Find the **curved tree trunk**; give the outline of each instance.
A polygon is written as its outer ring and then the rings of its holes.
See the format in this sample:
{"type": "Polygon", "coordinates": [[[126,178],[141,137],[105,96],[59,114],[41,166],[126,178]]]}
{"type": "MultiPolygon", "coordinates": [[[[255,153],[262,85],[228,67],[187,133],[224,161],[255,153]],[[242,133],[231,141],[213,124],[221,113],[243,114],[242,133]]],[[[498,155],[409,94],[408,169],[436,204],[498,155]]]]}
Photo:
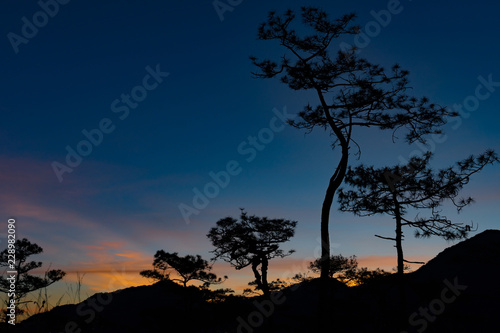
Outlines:
{"type": "Polygon", "coordinates": [[[342,157],[333,176],[331,177],[325,196],[322,207],[321,220],[321,243],[322,248],[321,265],[321,274],[320,278],[323,280],[328,280],[330,271],[329,266],[330,251],[329,230],[330,212],[336,190],[339,188],[346,174],[348,158],[348,151],[343,149],[342,153],[342,157]]]}
{"type": "MultiPolygon", "coordinates": [[[[349,137],[346,138],[331,116],[328,105],[321,89],[316,83],[312,77],[310,77],[311,84],[315,89],[318,95],[326,119],[328,124],[340,143],[342,150],[341,160],[339,162],[334,173],[330,179],[322,206],[321,219],[321,239],[322,253],[320,262],[321,272],[320,279],[322,282],[323,287],[325,287],[329,276],[329,263],[330,251],[329,226],[330,212],[336,190],[339,188],[346,174],[349,154],[349,137]]],[[[323,293],[325,293],[326,289],[323,289],[323,293]]]]}
{"type": "Polygon", "coordinates": [[[319,318],[320,330],[323,332],[331,332],[330,322],[331,304],[330,295],[331,295],[329,282],[330,262],[330,247],[329,230],[330,212],[336,190],[339,188],[346,174],[348,161],[348,148],[344,145],[342,148],[342,157],[337,167],[335,172],[331,178],[326,192],[322,207],[321,222],[321,244],[322,248],[321,263],[320,288],[319,301],[319,318]]]}
{"type": "Polygon", "coordinates": [[[329,322],[330,304],[329,299],[330,295],[329,280],[329,267],[330,247],[329,228],[330,212],[336,190],[339,188],[345,176],[347,169],[349,153],[349,144],[350,130],[347,138],[337,125],[330,114],[330,110],[320,87],[315,83],[314,79],[310,77],[311,84],[315,88],[321,103],[326,120],[331,129],[340,143],[342,150],[341,160],[339,162],[334,173],[330,179],[322,206],[321,219],[321,248],[322,246],[320,265],[321,269],[320,280],[319,309],[319,322],[320,330],[324,332],[330,331],[329,322]]]}

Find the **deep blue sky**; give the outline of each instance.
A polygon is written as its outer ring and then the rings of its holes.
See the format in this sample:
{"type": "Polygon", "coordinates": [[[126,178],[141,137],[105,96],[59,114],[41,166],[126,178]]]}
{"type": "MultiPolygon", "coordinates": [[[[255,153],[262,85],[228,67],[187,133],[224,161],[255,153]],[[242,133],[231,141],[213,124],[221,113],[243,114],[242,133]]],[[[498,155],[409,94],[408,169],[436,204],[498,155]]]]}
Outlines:
{"type": "MultiPolygon", "coordinates": [[[[318,103],[313,94],[292,91],[276,80],[258,80],[251,77],[250,54],[262,57],[282,54],[275,42],[256,41],[256,31],[269,10],[300,9],[304,1],[243,1],[220,19],[211,1],[72,1],[59,7],[59,11],[15,52],[9,40],[9,32],[22,36],[23,16],[31,22],[41,8],[36,1],[3,1],[0,12],[1,98],[0,156],[1,192],[0,211],[4,221],[13,216],[18,220],[18,236],[29,238],[46,249],[43,258],[68,271],[129,270],[133,275],[150,264],[154,252],[160,248],[185,254],[201,254],[208,259],[211,247],[205,235],[220,217],[237,216],[241,206],[253,214],[298,220],[297,235],[285,247],[298,249],[289,265],[317,255],[320,209],[324,190],[339,155],[330,149],[328,136],[319,131],[309,135],[288,126],[277,134],[249,163],[237,147],[268,126],[275,115],[273,109],[295,114],[307,103],[318,103]],[[231,159],[237,161],[242,171],[187,224],[179,211],[179,204],[192,205],[193,188],[202,189],[211,179],[208,173],[223,170],[231,159]],[[67,145],[74,149],[83,138],[82,130],[94,130],[105,117],[111,120],[115,131],[103,135],[103,139],[61,183],[52,168],[53,161],[64,163],[67,145]],[[142,83],[148,67],[170,73],[122,121],[110,104],[142,83]]],[[[398,12],[361,50],[361,56],[388,67],[397,62],[409,72],[414,95],[425,95],[443,105],[461,104],[475,93],[481,77],[500,83],[498,35],[500,6],[496,2],[444,1],[401,1],[398,12]]],[[[444,166],[490,147],[500,151],[498,128],[500,96],[499,83],[468,117],[446,128],[447,140],[435,146],[435,166],[444,166]]],[[[373,233],[391,235],[394,228],[389,217],[359,218],[337,212],[334,206],[331,225],[333,252],[365,258],[365,264],[391,268],[389,256],[394,256],[393,245],[373,237],[373,233]]],[[[497,205],[499,198],[498,166],[491,167],[473,179],[464,193],[478,200],[458,217],[462,221],[479,223],[479,230],[498,228],[497,205]]],[[[419,147],[390,141],[390,134],[378,131],[356,131],[363,150],[361,162],[373,164],[395,164],[419,147]]],[[[320,6],[334,17],[354,11],[363,32],[375,21],[371,12],[385,10],[391,1],[307,1],[307,5],[320,6]]],[[[448,245],[443,239],[413,240],[409,229],[405,251],[412,258],[428,259],[448,245]]],[[[352,36],[344,41],[354,44],[352,36]]]]}

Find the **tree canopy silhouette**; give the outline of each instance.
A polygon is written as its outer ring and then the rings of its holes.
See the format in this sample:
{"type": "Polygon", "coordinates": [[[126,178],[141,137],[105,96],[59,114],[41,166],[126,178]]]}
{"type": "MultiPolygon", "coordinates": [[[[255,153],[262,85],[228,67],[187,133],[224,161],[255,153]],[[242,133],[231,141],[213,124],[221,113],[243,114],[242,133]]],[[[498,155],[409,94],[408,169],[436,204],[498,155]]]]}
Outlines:
{"type": "MultiPolygon", "coordinates": [[[[359,33],[360,28],[353,25],[354,14],[348,14],[333,20],[321,9],[308,7],[304,7],[300,10],[304,31],[313,31],[310,35],[300,36],[293,24],[297,22],[295,11],[289,10],[280,16],[270,11],[267,21],[261,24],[258,30],[258,40],[275,40],[285,52],[278,60],[250,58],[259,71],[252,73],[257,78],[278,78],[293,90],[312,90],[318,97],[317,105],[306,105],[299,114],[301,121],[290,120],[289,124],[299,129],[303,129],[309,132],[316,128],[324,129],[334,138],[332,148],[340,147],[340,158],[328,183],[321,211],[321,241],[322,245],[321,268],[322,288],[327,288],[328,284],[330,247],[329,230],[330,211],[334,196],[346,174],[351,147],[357,145],[357,153],[362,152],[354,137],[356,127],[370,127],[391,131],[394,139],[398,130],[406,130],[405,136],[408,142],[425,141],[423,136],[432,133],[441,133],[439,127],[445,123],[446,117],[457,116],[456,112],[430,102],[426,97],[418,98],[405,94],[409,88],[408,71],[402,69],[397,64],[388,70],[359,57],[355,49],[344,51],[335,46],[334,41],[342,37],[359,33]]],[[[325,289],[321,294],[326,295],[325,289]]]]}
{"type": "MultiPolygon", "coordinates": [[[[6,267],[8,271],[16,271],[15,278],[15,302],[18,313],[25,312],[18,306],[26,302],[22,301],[29,293],[39,289],[44,288],[62,279],[67,274],[61,270],[50,270],[46,271],[43,278],[35,275],[31,275],[30,272],[43,266],[42,262],[28,261],[31,256],[42,253],[44,249],[35,243],[31,243],[28,239],[25,238],[16,240],[14,244],[15,252],[15,261],[13,269],[10,266],[10,256],[12,249],[7,248],[0,252],[0,267],[6,267]]],[[[10,289],[11,282],[4,276],[0,276],[0,292],[8,294],[10,289]]]]}
{"type": "Polygon", "coordinates": [[[389,237],[375,236],[385,239],[395,241],[397,252],[397,270],[399,275],[403,275],[405,260],[403,256],[402,242],[404,238],[402,228],[406,226],[416,228],[415,237],[439,236],[447,240],[466,238],[471,227],[466,224],[453,222],[448,218],[440,214],[439,207],[446,201],[450,201],[459,211],[466,206],[473,202],[473,198],[457,198],[464,185],[468,183],[471,176],[480,171],[487,165],[499,162],[496,155],[491,149],[476,157],[472,156],[457,163],[453,166],[434,172],[428,164],[432,156],[430,152],[421,157],[412,157],[407,165],[377,168],[360,165],[353,169],[349,168],[344,182],[354,189],[348,190],[340,189],[338,199],[341,211],[348,211],[360,216],[367,216],[377,214],[387,214],[394,217],[396,224],[396,232],[395,237],[389,237]],[[409,209],[417,210],[416,216],[412,219],[408,217],[409,209]],[[423,210],[430,213],[428,217],[420,217],[418,213],[423,210]]]}
{"type": "MultiPolygon", "coordinates": [[[[331,255],[329,262],[329,270],[328,274],[329,278],[333,278],[337,274],[345,273],[349,271],[354,271],[357,269],[358,263],[355,256],[345,257],[340,254],[338,255],[331,255]]],[[[321,262],[320,257],[314,261],[310,263],[309,268],[315,273],[321,273],[321,262]]]]}
{"type": "Polygon", "coordinates": [[[284,257],[292,254],[295,250],[290,250],[286,252],[280,249],[280,244],[286,242],[294,235],[297,222],[283,219],[268,219],[266,216],[261,218],[254,215],[250,216],[242,209],[239,220],[229,217],[221,219],[217,222],[217,227],[212,228],[207,235],[215,248],[212,252],[215,256],[214,259],[219,258],[228,262],[238,270],[251,265],[255,278],[256,287],[260,290],[267,296],[270,292],[269,284],[267,278],[269,260],[276,257],[284,257]]]}
{"type": "MultiPolygon", "coordinates": [[[[222,278],[218,278],[215,274],[210,272],[211,268],[208,262],[199,255],[187,255],[183,257],[179,256],[177,252],[171,253],[166,252],[163,250],[158,250],[154,256],[153,266],[154,270],[144,270],[139,273],[144,277],[160,281],[167,280],[176,281],[182,283],[185,288],[189,281],[195,280],[203,282],[205,286],[213,284],[219,284],[223,282],[222,278]],[[179,277],[177,278],[171,278],[169,273],[173,270],[176,271],[179,277]]],[[[227,279],[227,275],[223,278],[227,279]]]]}

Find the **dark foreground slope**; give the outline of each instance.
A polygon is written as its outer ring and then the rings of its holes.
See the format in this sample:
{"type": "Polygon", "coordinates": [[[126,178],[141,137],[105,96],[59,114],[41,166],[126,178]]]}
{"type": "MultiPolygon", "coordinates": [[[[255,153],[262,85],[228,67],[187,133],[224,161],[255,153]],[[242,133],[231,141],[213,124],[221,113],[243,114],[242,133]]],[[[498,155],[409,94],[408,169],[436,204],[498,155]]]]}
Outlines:
{"type": "Polygon", "coordinates": [[[344,317],[357,324],[344,332],[453,332],[497,332],[500,322],[500,230],[488,230],[446,249],[415,272],[406,274],[403,287],[394,275],[367,285],[351,288],[350,305],[342,310],[344,317]],[[405,305],[401,307],[401,299],[405,305]]]}
{"type": "MultiPolygon", "coordinates": [[[[331,282],[332,293],[331,332],[494,332],[498,330],[500,317],[499,287],[500,263],[500,230],[488,230],[469,239],[448,248],[415,272],[406,275],[404,284],[400,284],[394,275],[363,286],[349,288],[336,281],[331,282]]],[[[80,304],[57,307],[49,312],[33,316],[15,327],[12,332],[74,333],[153,332],[179,331],[190,332],[315,332],[319,288],[317,279],[287,288],[269,300],[258,298],[229,297],[225,302],[207,302],[205,293],[195,288],[183,288],[168,281],[149,286],[129,288],[111,293],[96,294],[80,304]]]]}

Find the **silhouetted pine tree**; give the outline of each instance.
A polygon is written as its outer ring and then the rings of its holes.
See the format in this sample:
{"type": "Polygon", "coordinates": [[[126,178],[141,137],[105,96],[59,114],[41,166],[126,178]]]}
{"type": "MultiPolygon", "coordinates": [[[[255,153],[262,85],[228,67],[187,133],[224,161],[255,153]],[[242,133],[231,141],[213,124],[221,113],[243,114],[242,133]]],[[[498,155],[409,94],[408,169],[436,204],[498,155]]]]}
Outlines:
{"type": "Polygon", "coordinates": [[[269,296],[270,292],[270,288],[267,278],[269,260],[276,257],[284,257],[292,254],[295,250],[290,250],[286,252],[280,249],[280,244],[286,242],[294,235],[297,222],[283,219],[268,219],[266,216],[261,218],[254,215],[250,216],[242,210],[239,220],[229,217],[222,219],[217,222],[217,227],[212,228],[207,235],[213,245],[216,249],[212,251],[215,255],[214,259],[219,258],[228,262],[238,270],[250,265],[254,274],[256,287],[263,292],[265,296],[269,296]]]}
{"type": "Polygon", "coordinates": [[[335,194],[346,174],[351,147],[357,145],[354,131],[356,127],[370,127],[393,131],[393,138],[398,129],[407,129],[406,138],[410,143],[417,140],[424,141],[422,135],[433,133],[440,133],[439,127],[445,123],[446,117],[459,115],[438,105],[430,103],[427,98],[415,98],[405,93],[409,87],[408,72],[395,65],[387,71],[380,66],[359,57],[355,48],[348,50],[341,49],[339,39],[351,35],[359,33],[360,28],[352,24],[355,14],[348,14],[333,20],[322,9],[303,7],[301,11],[302,30],[310,35],[301,36],[295,29],[296,17],[295,12],[288,10],[282,16],[270,11],[267,21],[261,24],[258,30],[258,40],[275,40],[285,52],[278,60],[258,60],[255,56],[250,58],[259,71],[253,74],[258,78],[278,78],[293,90],[312,90],[317,96],[317,106],[306,105],[303,111],[299,113],[301,120],[289,120],[290,125],[309,132],[318,127],[327,131],[333,138],[333,147],[340,146],[340,158],[328,183],[321,211],[321,241],[322,245],[321,266],[321,274],[322,288],[320,306],[325,322],[327,319],[326,298],[328,294],[328,263],[330,255],[329,224],[331,207],[335,194]]]}
{"type": "MultiPolygon", "coordinates": [[[[219,284],[223,282],[222,278],[218,278],[215,274],[210,272],[211,268],[208,262],[199,255],[193,256],[194,255],[179,256],[177,252],[172,253],[166,252],[163,250],[158,250],[154,256],[153,266],[154,270],[142,270],[139,275],[159,281],[166,280],[176,281],[182,283],[185,288],[188,282],[194,280],[201,281],[207,286],[213,284],[219,284]],[[176,271],[179,277],[175,278],[170,278],[170,273],[172,270],[176,271]]],[[[223,278],[227,279],[227,275],[223,278]]]]}
{"type": "MultiPolygon", "coordinates": [[[[16,271],[18,274],[7,274],[5,277],[0,275],[0,291],[7,294],[11,293],[15,295],[14,297],[17,315],[25,312],[19,306],[25,303],[23,300],[27,295],[33,291],[48,287],[50,285],[62,279],[67,274],[61,270],[50,270],[46,271],[44,277],[40,277],[35,275],[31,275],[30,272],[38,268],[42,268],[42,262],[29,261],[29,257],[43,252],[43,248],[35,243],[31,243],[27,238],[15,241],[13,248],[9,247],[0,252],[0,267],[5,267],[7,271],[16,271]],[[14,292],[11,291],[11,281],[8,280],[8,275],[14,275],[14,292]]],[[[10,300],[7,297],[7,302],[10,300]]]]}
{"type": "Polygon", "coordinates": [[[414,157],[405,165],[400,165],[391,167],[377,168],[361,165],[353,169],[349,168],[345,178],[345,183],[350,186],[351,190],[340,189],[338,199],[341,211],[348,211],[360,216],[367,216],[377,214],[385,214],[393,216],[396,223],[395,237],[389,237],[375,236],[385,239],[395,241],[397,252],[397,272],[401,276],[404,270],[404,262],[410,262],[404,259],[402,245],[403,237],[403,227],[411,227],[416,229],[415,236],[420,237],[440,236],[447,240],[466,238],[472,226],[462,223],[453,222],[448,218],[440,214],[439,207],[446,201],[451,202],[459,211],[466,206],[473,202],[473,198],[458,198],[459,192],[468,181],[472,175],[482,170],[486,165],[498,162],[498,158],[491,149],[476,157],[472,156],[450,167],[434,172],[428,165],[433,154],[427,153],[422,157],[414,157]],[[417,215],[413,218],[409,218],[408,214],[411,209],[417,210],[417,215]],[[422,211],[429,212],[428,217],[419,217],[422,211]]]}

